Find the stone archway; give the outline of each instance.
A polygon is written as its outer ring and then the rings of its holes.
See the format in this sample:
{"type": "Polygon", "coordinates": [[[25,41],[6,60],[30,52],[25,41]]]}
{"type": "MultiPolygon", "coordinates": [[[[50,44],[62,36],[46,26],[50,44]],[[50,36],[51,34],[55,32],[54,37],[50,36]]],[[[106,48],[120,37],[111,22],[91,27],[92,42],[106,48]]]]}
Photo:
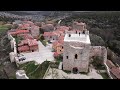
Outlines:
{"type": "Polygon", "coordinates": [[[78,68],[76,67],[73,68],[73,73],[76,74],[78,73],[78,68]]]}

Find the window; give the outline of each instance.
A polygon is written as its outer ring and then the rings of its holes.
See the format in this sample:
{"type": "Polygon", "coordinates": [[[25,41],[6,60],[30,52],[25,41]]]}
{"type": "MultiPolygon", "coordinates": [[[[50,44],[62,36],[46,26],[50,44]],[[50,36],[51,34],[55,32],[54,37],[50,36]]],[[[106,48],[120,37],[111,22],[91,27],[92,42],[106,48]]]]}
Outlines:
{"type": "Polygon", "coordinates": [[[66,56],[66,59],[68,59],[68,56],[66,56]]]}
{"type": "Polygon", "coordinates": [[[63,50],[63,45],[62,48],[63,50]]]}
{"type": "Polygon", "coordinates": [[[75,53],[75,59],[79,58],[78,57],[77,53],[76,55],[75,53]]]}
{"type": "Polygon", "coordinates": [[[61,50],[60,51],[61,53],[61,50]]]}
{"type": "Polygon", "coordinates": [[[77,35],[77,30],[76,33],[77,35]]]}
{"type": "Polygon", "coordinates": [[[85,31],[83,31],[83,34],[85,34],[85,31]]]}

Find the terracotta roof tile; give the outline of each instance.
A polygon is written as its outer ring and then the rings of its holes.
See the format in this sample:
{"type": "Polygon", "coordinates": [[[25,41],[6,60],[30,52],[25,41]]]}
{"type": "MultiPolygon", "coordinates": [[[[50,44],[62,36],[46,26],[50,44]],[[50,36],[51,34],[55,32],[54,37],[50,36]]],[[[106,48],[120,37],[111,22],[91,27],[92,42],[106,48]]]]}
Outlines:
{"type": "Polygon", "coordinates": [[[117,77],[119,80],[120,78],[120,69],[118,68],[112,68],[111,71],[111,73],[117,77]]]}
{"type": "Polygon", "coordinates": [[[18,51],[28,51],[29,50],[29,46],[25,45],[27,46],[22,46],[18,47],[18,51]]]}

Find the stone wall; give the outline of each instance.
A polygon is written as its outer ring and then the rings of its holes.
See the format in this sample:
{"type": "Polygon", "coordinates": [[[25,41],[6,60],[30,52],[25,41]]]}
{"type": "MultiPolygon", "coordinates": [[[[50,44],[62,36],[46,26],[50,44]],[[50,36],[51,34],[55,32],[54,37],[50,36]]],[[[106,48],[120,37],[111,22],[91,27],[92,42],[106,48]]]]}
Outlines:
{"type": "Polygon", "coordinates": [[[107,60],[107,49],[103,46],[91,46],[90,49],[91,47],[90,52],[90,58],[92,58],[94,56],[99,56],[103,58],[103,62],[106,62],[107,60]]]}
{"type": "Polygon", "coordinates": [[[82,43],[78,42],[64,42],[64,46],[63,59],[63,68],[64,70],[68,70],[72,71],[74,67],[77,67],[79,72],[87,72],[88,70],[89,60],[90,46],[91,45],[86,45],[82,43]]]}
{"type": "Polygon", "coordinates": [[[11,37],[13,36],[8,33],[8,40],[9,38],[11,45],[11,49],[14,51],[9,53],[11,63],[12,62],[16,61],[15,60],[16,55],[17,57],[17,51],[15,38],[11,37]]]}

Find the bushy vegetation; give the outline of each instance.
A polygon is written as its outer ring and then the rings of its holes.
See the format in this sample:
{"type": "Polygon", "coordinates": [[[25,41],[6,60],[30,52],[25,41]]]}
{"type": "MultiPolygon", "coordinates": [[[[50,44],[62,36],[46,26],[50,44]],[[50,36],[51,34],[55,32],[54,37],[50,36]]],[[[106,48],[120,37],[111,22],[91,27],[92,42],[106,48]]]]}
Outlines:
{"type": "Polygon", "coordinates": [[[55,57],[55,58],[57,62],[62,62],[63,60],[63,56],[61,54],[55,57]]]}
{"type": "Polygon", "coordinates": [[[0,33],[1,33],[9,29],[10,28],[5,25],[0,25],[0,33]]]}
{"type": "Polygon", "coordinates": [[[110,79],[107,73],[100,73],[100,74],[103,78],[104,79],[110,79]]]}
{"type": "Polygon", "coordinates": [[[93,58],[92,64],[95,68],[96,69],[100,70],[103,69],[104,71],[105,68],[103,64],[103,58],[100,57],[100,56],[91,57],[93,58]]]}

